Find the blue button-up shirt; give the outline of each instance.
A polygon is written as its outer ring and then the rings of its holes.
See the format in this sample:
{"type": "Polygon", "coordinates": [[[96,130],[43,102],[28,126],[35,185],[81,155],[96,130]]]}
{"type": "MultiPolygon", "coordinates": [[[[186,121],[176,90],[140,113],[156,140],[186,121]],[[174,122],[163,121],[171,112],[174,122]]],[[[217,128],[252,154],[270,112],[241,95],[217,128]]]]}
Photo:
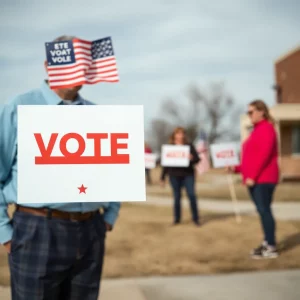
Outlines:
{"type": "MultiPolygon", "coordinates": [[[[80,95],[73,101],[64,101],[54,92],[49,88],[47,83],[44,81],[40,89],[33,90],[25,94],[16,97],[7,104],[0,106],[0,243],[2,244],[11,240],[12,234],[12,229],[11,222],[7,213],[8,204],[12,204],[17,202],[17,105],[53,105],[68,104],[91,105],[92,103],[84,99],[80,95]]],[[[71,212],[84,212],[93,211],[103,207],[104,211],[104,220],[113,226],[118,216],[120,207],[120,202],[99,202],[97,203],[51,203],[29,204],[26,206],[35,207],[44,207],[71,212]]]]}

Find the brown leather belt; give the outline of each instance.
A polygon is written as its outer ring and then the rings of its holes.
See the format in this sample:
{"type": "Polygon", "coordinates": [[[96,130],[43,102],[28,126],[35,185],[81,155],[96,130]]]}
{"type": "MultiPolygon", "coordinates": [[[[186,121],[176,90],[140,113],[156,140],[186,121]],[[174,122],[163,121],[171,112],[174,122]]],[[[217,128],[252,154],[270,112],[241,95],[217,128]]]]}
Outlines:
{"type": "Polygon", "coordinates": [[[16,207],[16,211],[18,211],[28,213],[37,216],[41,216],[49,218],[49,219],[54,218],[63,219],[73,221],[85,221],[91,219],[98,213],[101,213],[98,210],[90,212],[83,213],[79,212],[66,212],[58,210],[45,208],[38,208],[26,207],[18,205],[16,207]]]}

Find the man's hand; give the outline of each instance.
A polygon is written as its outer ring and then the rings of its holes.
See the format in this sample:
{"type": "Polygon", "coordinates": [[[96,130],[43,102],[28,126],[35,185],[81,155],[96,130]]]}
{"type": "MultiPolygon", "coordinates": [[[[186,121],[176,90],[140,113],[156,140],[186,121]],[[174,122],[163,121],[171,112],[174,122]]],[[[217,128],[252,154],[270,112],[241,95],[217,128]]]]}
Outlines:
{"type": "Polygon", "coordinates": [[[112,229],[112,225],[109,224],[105,222],[105,226],[107,231],[111,231],[112,229]]]}
{"type": "Polygon", "coordinates": [[[195,157],[191,154],[189,154],[189,158],[191,162],[194,158],[195,157]]]}
{"type": "Polygon", "coordinates": [[[248,187],[253,187],[255,185],[255,181],[253,179],[249,178],[247,178],[245,182],[248,187]]]}
{"type": "Polygon", "coordinates": [[[3,245],[9,255],[11,251],[11,241],[10,241],[4,244],[3,245]]]}

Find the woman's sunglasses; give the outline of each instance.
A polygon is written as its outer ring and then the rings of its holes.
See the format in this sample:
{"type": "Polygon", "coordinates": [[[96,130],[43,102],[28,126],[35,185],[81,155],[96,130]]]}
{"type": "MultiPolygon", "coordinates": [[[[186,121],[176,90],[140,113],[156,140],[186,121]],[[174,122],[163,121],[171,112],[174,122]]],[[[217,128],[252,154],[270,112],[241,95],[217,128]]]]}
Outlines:
{"type": "Polygon", "coordinates": [[[254,110],[248,110],[247,113],[248,116],[252,116],[254,112],[254,110]]]}

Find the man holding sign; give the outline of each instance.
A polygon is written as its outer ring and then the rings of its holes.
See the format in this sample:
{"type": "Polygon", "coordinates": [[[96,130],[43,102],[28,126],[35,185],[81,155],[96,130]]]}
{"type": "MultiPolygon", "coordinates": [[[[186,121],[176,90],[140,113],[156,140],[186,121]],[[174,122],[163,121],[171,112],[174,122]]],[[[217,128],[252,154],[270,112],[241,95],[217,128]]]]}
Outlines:
{"type": "MultiPolygon", "coordinates": [[[[84,299],[96,300],[99,292],[99,285],[102,269],[106,231],[112,229],[117,219],[120,207],[120,202],[95,202],[57,203],[65,199],[53,199],[53,203],[43,203],[43,195],[40,199],[40,203],[31,203],[29,198],[27,204],[17,205],[17,191],[18,163],[18,148],[17,125],[17,111],[18,105],[88,105],[93,104],[82,98],[78,93],[84,81],[64,82],[64,87],[58,85],[51,90],[47,82],[43,82],[42,87],[19,96],[14,99],[9,103],[0,107],[0,242],[6,249],[9,254],[9,259],[11,274],[12,300],[39,300],[46,299],[69,300],[84,299]],[[7,209],[9,204],[16,204],[16,210],[12,222],[8,216],[7,209]]],[[[52,59],[45,63],[46,67],[52,62],[65,64],[71,62],[74,54],[69,47],[74,37],[63,36],[54,41],[52,59]]],[[[36,133],[35,137],[41,151],[42,157],[35,159],[35,165],[43,165],[54,162],[50,152],[59,141],[55,135],[45,142],[40,134],[36,133]]],[[[74,188],[77,197],[88,194],[89,188],[83,185],[74,188]]],[[[66,153],[66,144],[70,136],[61,138],[59,146],[62,153],[66,153]]],[[[36,184],[31,186],[32,194],[35,198],[40,186],[36,184]]],[[[57,179],[57,182],[51,182],[54,192],[59,183],[57,179]]],[[[41,183],[45,183],[50,177],[44,177],[39,179],[41,183]]],[[[74,165],[74,153],[68,152],[71,160],[74,165]]],[[[57,166],[48,168],[49,172],[54,171],[57,166]]],[[[58,83],[52,77],[52,83],[58,83]]],[[[82,143],[82,137],[76,136],[82,143]]],[[[70,174],[69,181],[73,179],[70,174]]],[[[27,177],[31,176],[30,171],[27,177]]]]}
{"type": "Polygon", "coordinates": [[[184,128],[177,127],[174,131],[170,138],[169,145],[163,145],[162,154],[162,159],[161,163],[164,168],[161,175],[161,182],[164,187],[165,183],[165,179],[168,174],[173,191],[174,197],[174,225],[179,224],[181,220],[181,192],[183,187],[185,187],[190,203],[193,221],[198,226],[200,225],[198,212],[197,199],[195,191],[195,172],[194,167],[200,160],[197,152],[193,145],[188,143],[184,128]]]}

